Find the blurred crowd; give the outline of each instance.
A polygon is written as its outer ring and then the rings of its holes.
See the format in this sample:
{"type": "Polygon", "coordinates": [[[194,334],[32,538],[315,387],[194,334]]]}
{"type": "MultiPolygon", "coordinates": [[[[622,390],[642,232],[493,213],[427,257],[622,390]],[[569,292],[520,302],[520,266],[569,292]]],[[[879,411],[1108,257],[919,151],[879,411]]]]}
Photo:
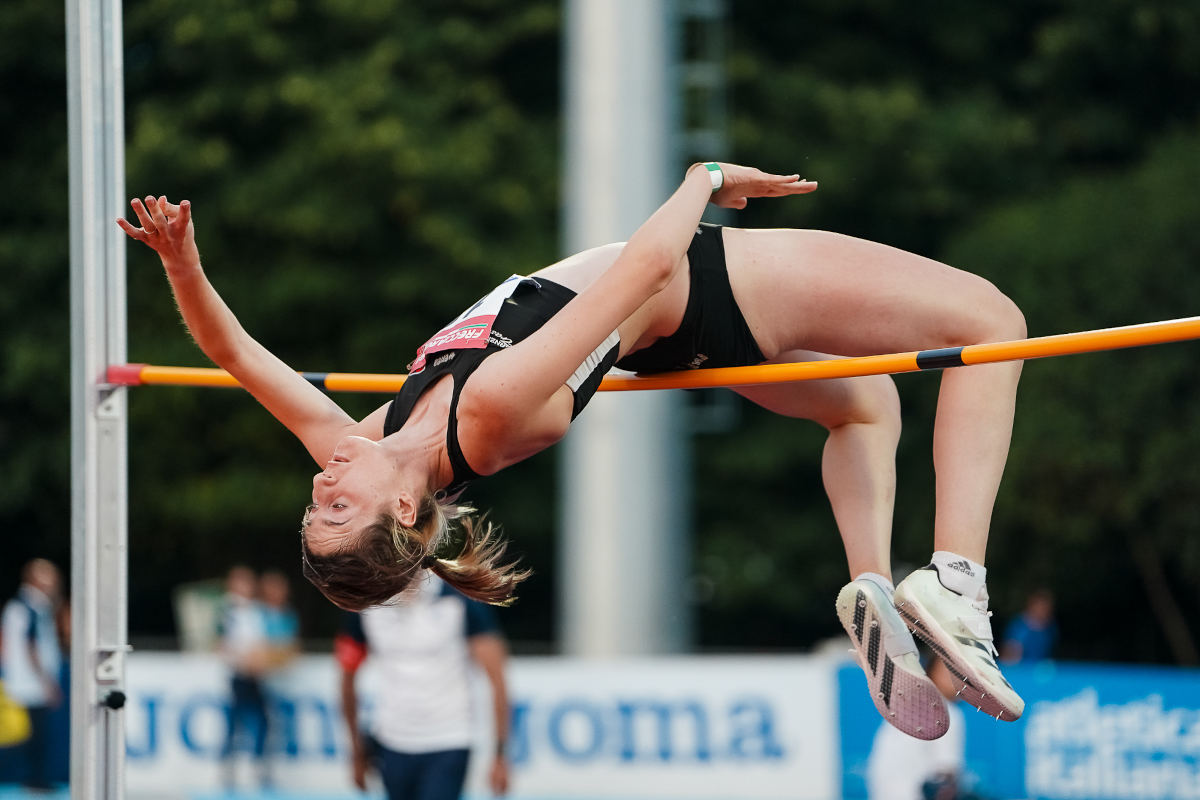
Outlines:
{"type": "MultiPolygon", "coordinates": [[[[375,774],[390,799],[456,800],[461,794],[467,773],[474,730],[469,672],[477,666],[491,685],[493,742],[487,757],[487,780],[495,796],[508,791],[507,733],[510,713],[505,682],[507,649],[492,608],[466,598],[431,573],[399,602],[343,615],[333,652],[341,674],[342,710],[351,746],[349,778],[360,790],[367,790],[375,774]],[[360,719],[357,678],[361,667],[370,658],[382,679],[377,688],[376,711],[369,719],[360,719]]],[[[239,564],[228,571],[219,610],[218,649],[229,670],[228,726],[221,760],[225,789],[237,792],[239,762],[250,761],[259,789],[273,789],[272,758],[278,754],[278,711],[271,684],[300,652],[298,620],[289,603],[290,588],[286,577],[276,570],[259,573],[239,564]]]]}
{"type": "Polygon", "coordinates": [[[300,651],[298,618],[290,603],[290,585],[284,573],[272,570],[258,574],[247,566],[239,565],[229,569],[219,619],[219,650],[230,671],[230,699],[227,731],[222,756],[225,786],[231,790],[237,785],[236,774],[237,754],[243,752],[250,754],[260,788],[270,789],[274,782],[269,755],[272,729],[272,716],[268,699],[270,678],[284,670],[300,651]]]}
{"type": "MultiPolygon", "coordinates": [[[[461,794],[469,762],[474,728],[469,673],[477,667],[491,684],[493,741],[486,758],[489,787],[499,796],[508,788],[507,734],[510,712],[504,676],[508,652],[492,608],[463,597],[431,574],[403,602],[345,614],[335,640],[334,656],[340,671],[343,712],[351,744],[348,781],[365,790],[377,777],[389,798],[420,796],[429,800],[452,800],[461,794]],[[384,679],[378,687],[377,712],[368,718],[359,717],[358,673],[369,658],[384,679]]],[[[59,568],[43,558],[25,564],[18,589],[4,605],[0,632],[0,783],[18,783],[33,793],[64,787],[69,778],[68,702],[69,609],[59,568]]],[[[258,572],[244,564],[230,567],[215,608],[216,648],[228,672],[227,724],[220,756],[221,780],[226,790],[236,794],[242,784],[263,792],[274,789],[274,762],[282,751],[283,731],[277,682],[301,652],[300,625],[291,603],[289,579],[277,569],[258,572]]]]}
{"type": "MultiPolygon", "coordinates": [[[[505,680],[507,648],[492,608],[464,598],[431,574],[404,602],[345,614],[335,640],[334,657],[340,671],[343,712],[351,744],[348,780],[366,790],[376,773],[389,798],[420,796],[450,800],[460,796],[470,758],[485,758],[491,791],[498,796],[508,790],[507,736],[510,711],[505,680]],[[473,726],[467,672],[477,668],[487,677],[493,701],[494,750],[471,754],[473,726]],[[365,720],[359,715],[358,673],[369,658],[380,675],[375,713],[365,720]]],[[[0,630],[0,782],[17,782],[34,791],[49,790],[67,783],[69,609],[59,568],[50,561],[35,558],[24,566],[17,591],[4,604],[0,630]]],[[[301,652],[299,620],[290,602],[290,582],[282,572],[237,565],[227,571],[217,613],[217,649],[228,670],[228,723],[221,755],[222,780],[227,790],[237,792],[239,767],[248,764],[257,789],[269,790],[274,786],[273,760],[280,753],[279,712],[272,685],[301,652]]],[[[929,673],[951,703],[956,721],[947,735],[930,743],[910,738],[881,723],[873,743],[868,778],[871,800],[965,800],[978,797],[965,770],[963,726],[956,707],[956,681],[932,658],[929,673]]],[[[1031,591],[1021,612],[1009,621],[998,644],[999,661],[1031,664],[1052,657],[1058,640],[1053,594],[1045,588],[1031,591]]]]}
{"type": "Polygon", "coordinates": [[[0,782],[17,782],[32,791],[48,791],[67,782],[69,770],[66,749],[69,720],[67,699],[70,622],[69,605],[64,597],[60,569],[50,561],[38,558],[25,563],[17,591],[4,605],[0,623],[0,782]]]}

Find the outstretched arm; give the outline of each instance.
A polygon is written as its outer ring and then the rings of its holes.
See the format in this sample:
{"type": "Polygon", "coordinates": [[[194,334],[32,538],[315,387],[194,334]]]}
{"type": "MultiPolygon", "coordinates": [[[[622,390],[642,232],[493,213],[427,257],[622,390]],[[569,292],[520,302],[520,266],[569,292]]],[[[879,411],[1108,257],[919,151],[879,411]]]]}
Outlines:
{"type": "Polygon", "coordinates": [[[477,375],[489,374],[489,379],[476,381],[477,390],[488,392],[488,405],[499,418],[532,418],[595,349],[648,299],[666,287],[679,269],[706,205],[711,202],[728,208],[744,208],[748,198],[785,196],[815,191],[817,183],[801,180],[797,175],[773,175],[748,167],[721,163],[724,184],[714,194],[708,171],[699,164],[690,168],[678,190],[635,232],[611,266],[535,333],[513,347],[494,355],[480,366],[477,375]]]}
{"type": "Polygon", "coordinates": [[[137,228],[124,219],[117,219],[118,224],[126,234],[156,251],[160,257],[179,309],[189,331],[204,353],[215,363],[229,372],[278,420],[300,439],[317,463],[324,464],[341,438],[351,432],[356,423],[336,403],[301,377],[248,334],[209,282],[202,268],[195,241],[189,200],[176,205],[169,203],[166,197],[146,197],[144,202],[136,198],[130,202],[142,226],[137,228]]]}

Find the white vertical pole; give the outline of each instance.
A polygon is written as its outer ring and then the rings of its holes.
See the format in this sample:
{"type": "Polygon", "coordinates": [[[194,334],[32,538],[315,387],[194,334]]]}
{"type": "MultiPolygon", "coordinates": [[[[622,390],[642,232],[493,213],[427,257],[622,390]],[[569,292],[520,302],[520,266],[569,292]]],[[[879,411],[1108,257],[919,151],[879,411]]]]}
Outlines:
{"type": "MultiPolygon", "coordinates": [[[[680,651],[690,642],[690,616],[683,589],[688,569],[687,458],[682,396],[677,391],[599,394],[571,429],[564,446],[560,530],[560,643],[567,654],[599,656],[680,651]]],[[[565,245],[568,252],[627,238],[667,197],[681,176],[675,160],[676,116],[674,16],[672,0],[566,0],[566,51],[565,245]]]]}
{"type": "Polygon", "coordinates": [[[124,798],[124,735],[122,714],[126,642],[127,468],[125,391],[104,386],[106,366],[126,362],[124,241],[114,219],[122,213],[124,192],[122,25],[120,0],[67,0],[68,113],[70,161],[71,287],[72,495],[71,793],[73,800],[124,798]]]}

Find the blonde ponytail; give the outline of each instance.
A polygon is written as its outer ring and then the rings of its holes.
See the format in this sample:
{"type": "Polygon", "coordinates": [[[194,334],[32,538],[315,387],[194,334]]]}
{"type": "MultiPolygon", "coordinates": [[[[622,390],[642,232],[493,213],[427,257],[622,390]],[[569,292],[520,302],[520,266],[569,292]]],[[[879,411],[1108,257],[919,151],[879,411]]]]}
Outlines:
{"type": "Polygon", "coordinates": [[[474,516],[471,507],[442,502],[430,494],[422,499],[414,525],[408,528],[389,514],[384,514],[360,531],[347,536],[345,546],[323,554],[315,554],[304,539],[311,516],[306,513],[302,526],[302,562],[304,575],[340,608],[355,611],[397,599],[425,569],[429,569],[452,587],[468,597],[492,604],[507,605],[513,603],[515,587],[532,573],[528,570],[518,569],[515,563],[501,563],[507,546],[496,527],[474,516]],[[455,551],[453,557],[439,557],[438,552],[455,551]]]}
{"type": "Polygon", "coordinates": [[[427,562],[430,570],[452,587],[468,597],[494,605],[507,606],[514,602],[516,586],[531,575],[531,570],[517,568],[516,562],[502,563],[507,544],[500,536],[499,529],[482,518],[476,518],[468,514],[460,516],[461,521],[456,526],[461,533],[461,547],[453,558],[434,557],[427,562]]]}

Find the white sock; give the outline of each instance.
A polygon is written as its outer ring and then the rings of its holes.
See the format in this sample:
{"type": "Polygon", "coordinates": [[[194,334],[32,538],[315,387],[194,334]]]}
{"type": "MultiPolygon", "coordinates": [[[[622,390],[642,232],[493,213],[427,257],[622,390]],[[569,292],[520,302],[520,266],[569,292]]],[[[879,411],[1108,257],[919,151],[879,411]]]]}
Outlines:
{"type": "Polygon", "coordinates": [[[947,551],[934,551],[931,563],[936,567],[940,581],[945,587],[970,599],[978,599],[986,585],[986,567],[963,556],[947,551]]]}
{"type": "Polygon", "coordinates": [[[855,577],[854,580],[867,580],[873,582],[883,590],[890,601],[894,597],[895,589],[892,581],[880,574],[871,572],[863,572],[855,577]]]}

